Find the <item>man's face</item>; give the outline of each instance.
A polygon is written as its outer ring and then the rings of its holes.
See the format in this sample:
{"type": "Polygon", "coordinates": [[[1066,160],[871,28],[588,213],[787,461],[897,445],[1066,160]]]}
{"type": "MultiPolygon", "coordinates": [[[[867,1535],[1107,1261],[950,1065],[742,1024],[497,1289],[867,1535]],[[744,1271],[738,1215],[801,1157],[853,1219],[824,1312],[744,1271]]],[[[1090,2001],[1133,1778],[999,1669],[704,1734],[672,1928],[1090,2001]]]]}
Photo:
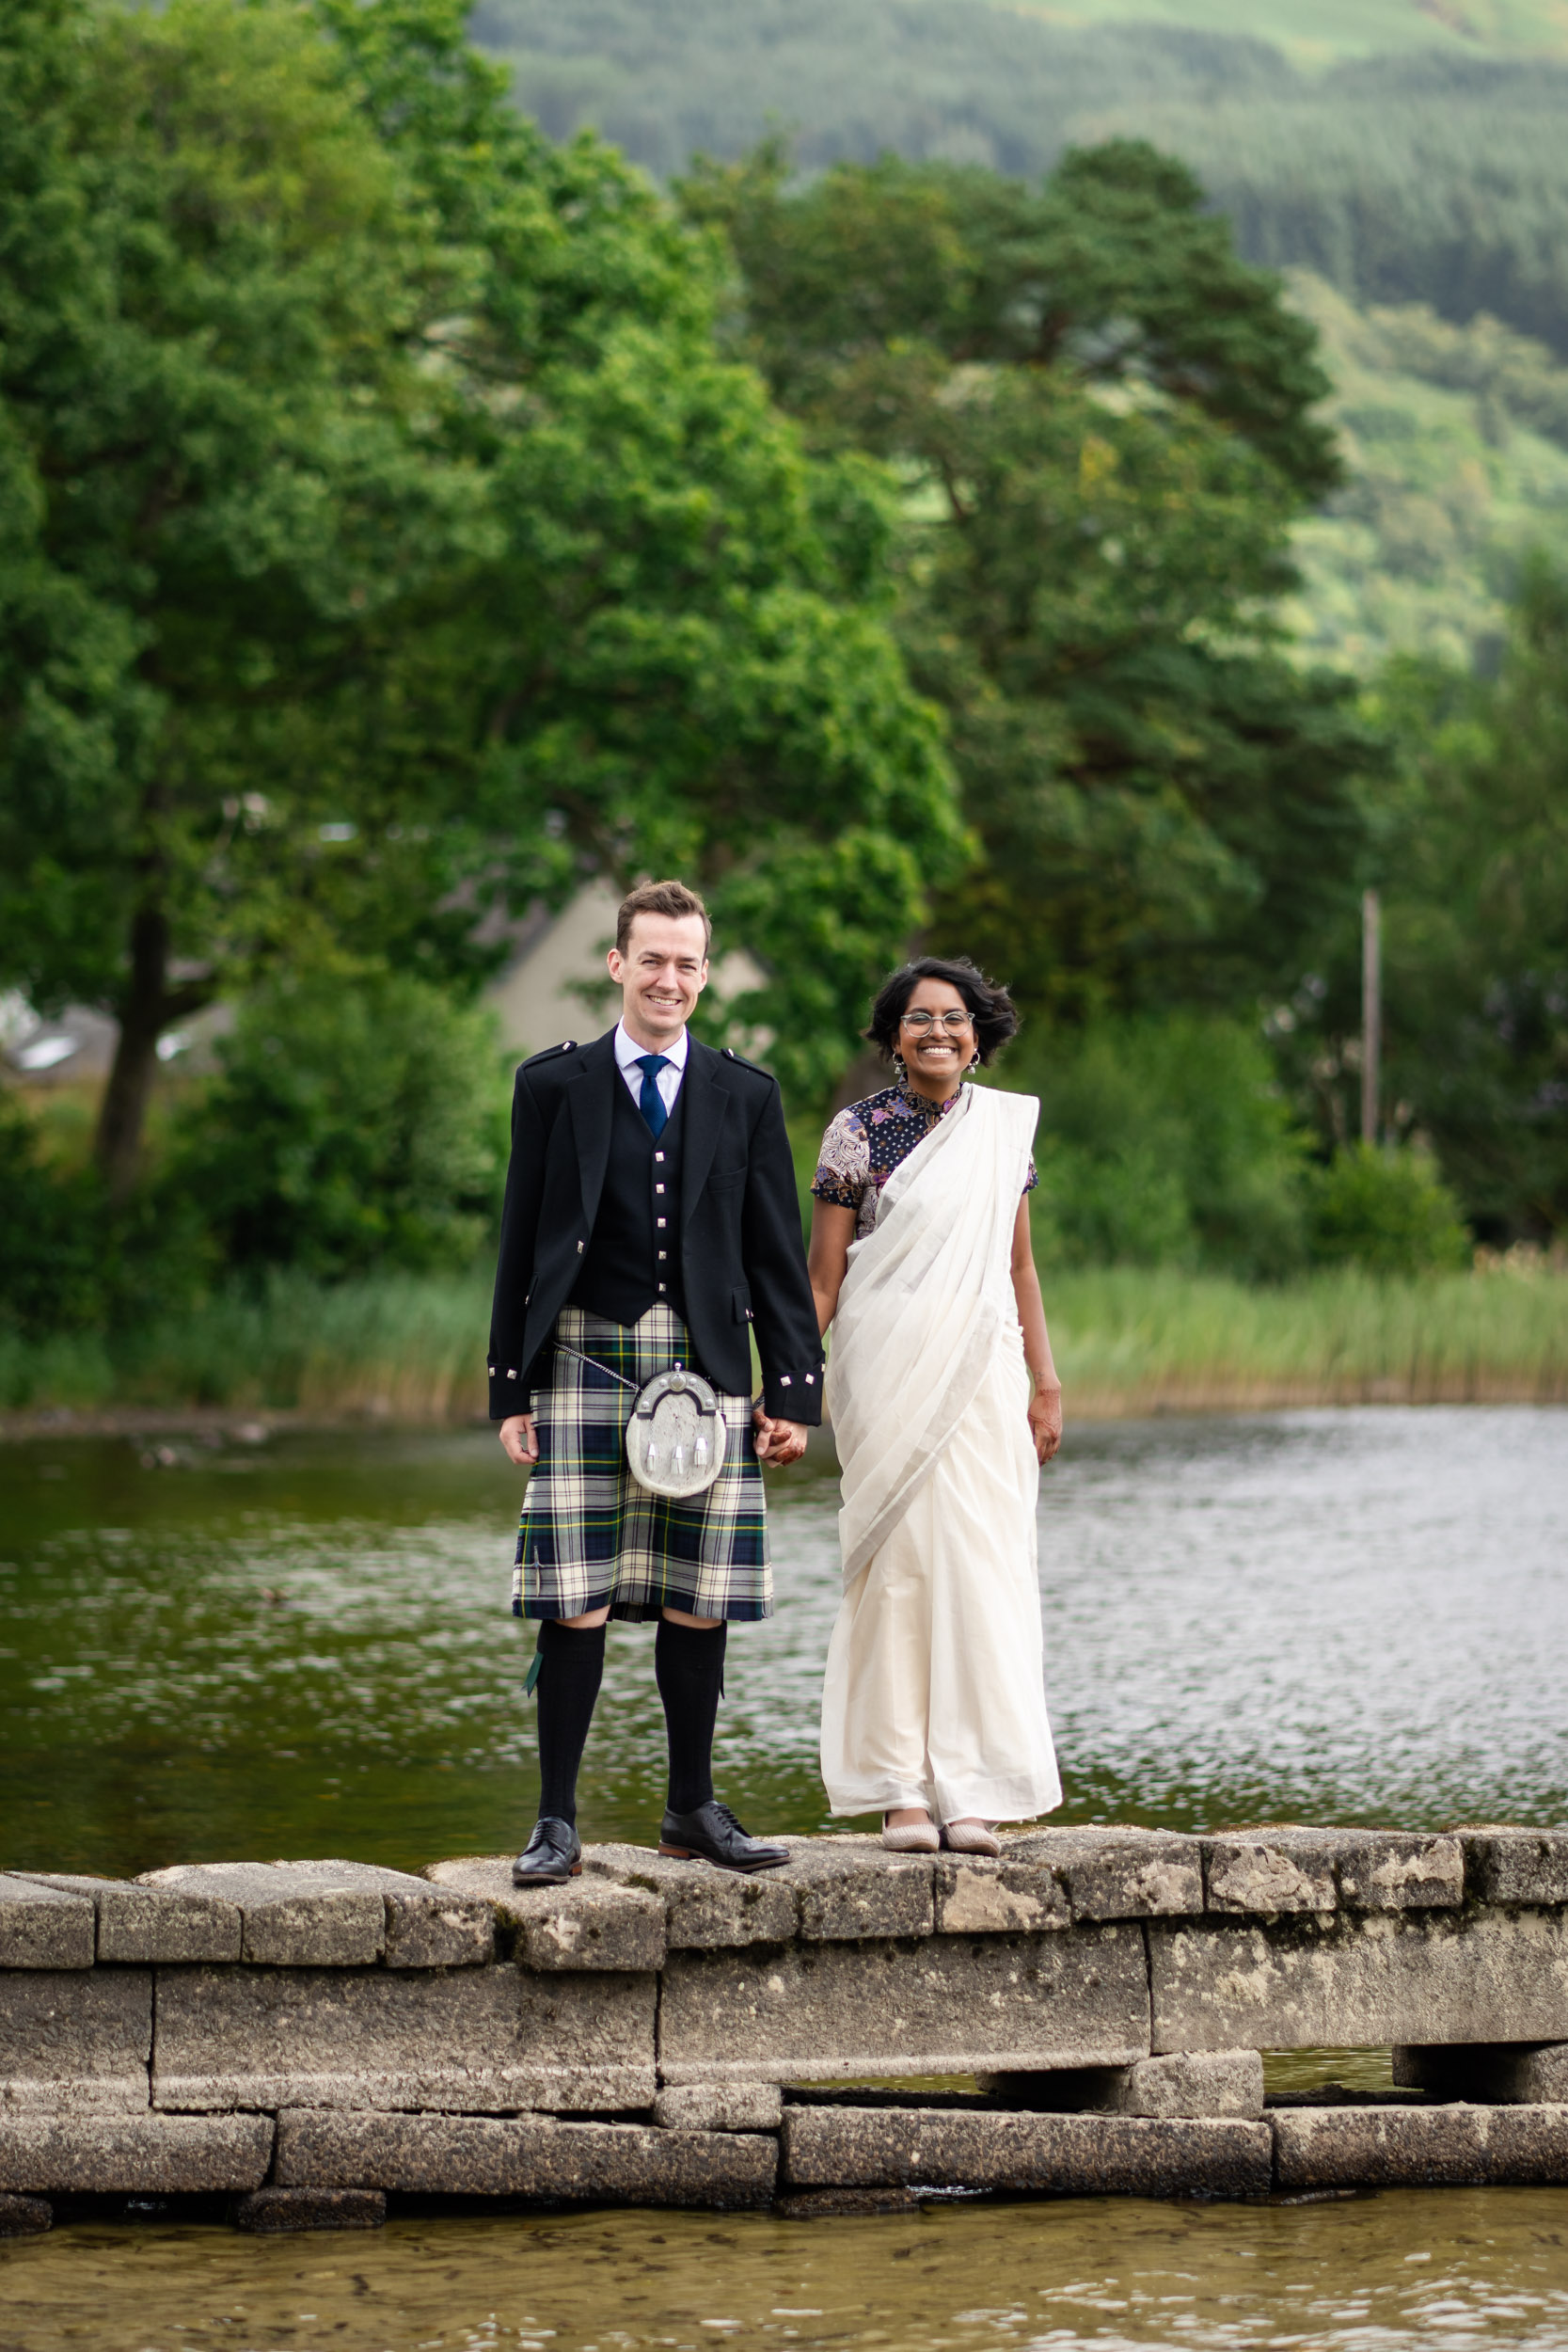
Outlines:
{"type": "Polygon", "coordinates": [[[701,915],[672,917],[644,913],[633,917],[625,953],[612,948],[608,956],[609,972],[623,993],[623,1019],[631,1037],[650,1050],[658,1050],[677,1038],[690,1016],[708,977],[705,922],[701,915]]]}

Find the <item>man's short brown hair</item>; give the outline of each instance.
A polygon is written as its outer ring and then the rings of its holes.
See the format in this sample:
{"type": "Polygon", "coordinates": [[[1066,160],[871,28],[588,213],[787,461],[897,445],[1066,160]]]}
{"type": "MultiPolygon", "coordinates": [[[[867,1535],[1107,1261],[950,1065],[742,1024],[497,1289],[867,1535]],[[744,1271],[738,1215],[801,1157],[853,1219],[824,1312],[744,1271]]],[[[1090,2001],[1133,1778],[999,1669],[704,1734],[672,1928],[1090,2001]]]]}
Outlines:
{"type": "Polygon", "coordinates": [[[711,941],[711,922],[702,897],[676,879],[641,882],[624,898],[618,911],[615,943],[618,953],[626,954],[633,920],[641,914],[657,914],[677,919],[695,915],[702,917],[705,927],[705,958],[711,941]]]}

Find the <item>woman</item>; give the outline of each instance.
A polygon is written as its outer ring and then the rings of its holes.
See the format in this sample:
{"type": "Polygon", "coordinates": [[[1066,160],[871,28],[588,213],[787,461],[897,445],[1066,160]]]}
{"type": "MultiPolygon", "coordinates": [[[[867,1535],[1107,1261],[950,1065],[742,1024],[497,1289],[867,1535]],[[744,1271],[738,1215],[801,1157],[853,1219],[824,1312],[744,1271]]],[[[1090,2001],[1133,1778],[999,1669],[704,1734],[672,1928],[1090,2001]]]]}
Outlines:
{"type": "Polygon", "coordinates": [[[896,1851],[1000,1852],[992,1826],[1053,1808],[1061,1795],[1046,1707],[1034,1530],[1039,1467],[1058,1450],[1063,1414],[1030,1240],[1026,1193],[1036,1181],[1030,1154],[1038,1104],[1033,1098],[961,1086],[1017,1029],[1012,1002],[968,961],[922,958],[895,974],[876,996],[867,1035],[896,1072],[898,1083],[840,1112],[827,1130],[816,1174],[810,1266],[821,1330],[834,1329],[825,1393],[841,1462],[844,1596],[828,1653],[821,1735],[822,1773],[835,1814],[882,1813],[882,1844],[896,1851]]]}

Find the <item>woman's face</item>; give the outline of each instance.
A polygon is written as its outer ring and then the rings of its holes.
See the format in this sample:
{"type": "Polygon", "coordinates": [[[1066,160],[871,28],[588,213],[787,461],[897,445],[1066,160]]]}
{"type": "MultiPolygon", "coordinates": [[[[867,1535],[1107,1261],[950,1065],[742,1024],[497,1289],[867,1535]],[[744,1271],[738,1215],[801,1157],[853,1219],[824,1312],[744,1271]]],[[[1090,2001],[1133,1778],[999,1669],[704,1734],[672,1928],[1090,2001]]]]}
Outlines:
{"type": "Polygon", "coordinates": [[[905,1060],[911,1084],[921,1092],[943,1101],[951,1095],[975,1050],[975,1032],[960,992],[949,982],[927,977],[916,983],[901,1019],[896,1049],[905,1060]],[[962,1025],[956,1027],[942,1017],[953,1013],[962,1014],[962,1025]],[[910,1015],[923,1012],[933,1016],[928,1023],[911,1022],[910,1015]]]}

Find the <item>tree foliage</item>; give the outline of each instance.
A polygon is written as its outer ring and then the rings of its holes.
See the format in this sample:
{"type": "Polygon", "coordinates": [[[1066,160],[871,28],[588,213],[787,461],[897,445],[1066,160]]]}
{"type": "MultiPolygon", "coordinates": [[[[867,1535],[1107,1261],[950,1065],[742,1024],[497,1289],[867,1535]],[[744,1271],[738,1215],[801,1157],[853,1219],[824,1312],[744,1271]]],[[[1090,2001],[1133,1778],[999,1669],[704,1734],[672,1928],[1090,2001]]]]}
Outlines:
{"type": "Polygon", "coordinates": [[[479,918],[568,894],[587,869],[619,880],[673,865],[762,911],[772,937],[806,912],[787,895],[844,883],[844,946],[832,945],[827,1025],[807,1031],[786,971],[736,1012],[777,1027],[780,1062],[821,1084],[853,1038],[847,1009],[960,845],[935,715],[913,696],[879,612],[888,531],[881,492],[863,463],[811,461],[751,370],[716,350],[717,254],[615,156],[588,139],[559,151],[508,110],[499,74],[467,46],[454,0],[175,2],[161,13],[89,14],[62,0],[30,0],[10,17],[8,103],[26,129],[0,156],[0,223],[11,258],[0,388],[0,921],[7,978],[40,1000],[98,1000],[121,1025],[99,1144],[113,1186],[132,1181],[159,1033],[206,1001],[301,956],[390,957],[461,984],[484,969],[479,918]],[[847,829],[866,839],[870,885],[827,854],[847,829]]]}
{"type": "Polygon", "coordinates": [[[841,167],[791,191],[777,149],[736,167],[702,167],[682,191],[698,218],[724,222],[740,266],[745,345],[822,449],[864,448],[894,468],[904,488],[902,635],[915,679],[945,707],[980,862],[938,904],[939,935],[1004,969],[1024,996],[1061,1011],[1160,1000],[1170,992],[1235,1000],[1297,968],[1344,890],[1360,835],[1353,775],[1372,755],[1343,679],[1300,675],[1282,657],[1268,609],[1292,579],[1285,539],[1291,517],[1338,478],[1331,437],[1312,413],[1325,390],[1309,327],[1283,308],[1276,284],[1241,264],[1185,168],[1133,144],[1074,155],[1042,190],[955,166],[841,167]]]}
{"type": "Polygon", "coordinates": [[[488,1014],[414,975],[370,971],[285,973],[252,995],[218,1049],[219,1073],[180,1104],[161,1187],[166,1197],[196,1199],[223,1266],[247,1277],[277,1265],[293,1265],[317,1279],[334,1279],[378,1265],[420,1271],[467,1266],[486,1240],[498,1209],[505,1162],[508,1086],[488,1014]]]}
{"type": "Polygon", "coordinates": [[[1444,1169],[1487,1240],[1544,1239],[1568,1226],[1568,575],[1540,560],[1526,573],[1503,670],[1493,683],[1435,670],[1413,670],[1393,686],[1393,717],[1406,749],[1402,791],[1392,814],[1381,862],[1388,898],[1389,1095],[1435,1143],[1444,1169]]]}

